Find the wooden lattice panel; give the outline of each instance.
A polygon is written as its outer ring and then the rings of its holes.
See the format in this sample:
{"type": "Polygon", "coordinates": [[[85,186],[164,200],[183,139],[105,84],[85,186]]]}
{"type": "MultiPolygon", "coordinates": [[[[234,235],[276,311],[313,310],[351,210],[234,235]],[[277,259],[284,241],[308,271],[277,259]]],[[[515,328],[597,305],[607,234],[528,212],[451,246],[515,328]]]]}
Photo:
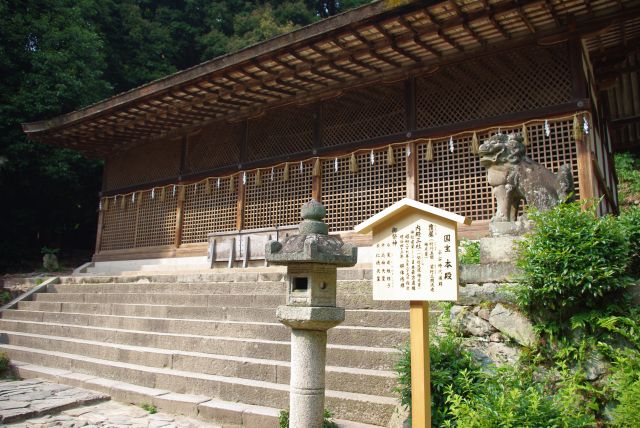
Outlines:
{"type": "MultiPolygon", "coordinates": [[[[442,140],[433,140],[433,161],[426,160],[427,142],[417,144],[418,156],[419,201],[477,220],[489,220],[495,212],[495,205],[491,190],[486,178],[486,169],[480,166],[479,157],[471,152],[471,134],[453,139],[453,153],[448,139],[442,140]]],[[[578,180],[576,146],[572,136],[572,120],[550,122],[550,137],[545,136],[544,124],[527,125],[530,144],[527,148],[527,155],[557,173],[562,164],[571,164],[577,193],[578,180]]],[[[478,134],[480,143],[489,138],[494,132],[478,134]]],[[[513,129],[501,129],[502,132],[520,131],[521,127],[513,129]]]]}
{"type": "Polygon", "coordinates": [[[186,170],[190,173],[196,173],[220,167],[237,164],[239,161],[239,154],[243,128],[241,124],[231,124],[224,122],[218,122],[204,128],[196,135],[189,136],[188,141],[188,151],[186,159],[186,170]]]}
{"type": "Polygon", "coordinates": [[[164,179],[174,178],[179,175],[181,151],[181,140],[159,140],[142,145],[108,158],[105,164],[105,171],[104,190],[113,190],[135,185],[140,185],[164,179]]]}
{"type": "Polygon", "coordinates": [[[207,193],[205,183],[186,185],[183,220],[182,243],[193,243],[206,242],[208,233],[236,230],[237,204],[237,196],[238,176],[234,180],[233,192],[229,188],[229,177],[221,178],[219,188],[217,178],[211,178],[211,193],[207,193]]]}
{"type": "Polygon", "coordinates": [[[129,197],[124,197],[127,199],[124,209],[121,205],[122,197],[118,197],[117,199],[109,198],[109,204],[108,209],[103,212],[103,219],[102,232],[100,246],[100,251],[106,251],[133,248],[135,240],[135,234],[137,210],[135,204],[131,204],[129,197]]]}
{"type": "Polygon", "coordinates": [[[245,192],[245,199],[244,224],[246,229],[253,229],[297,224],[301,221],[300,212],[301,206],[310,200],[312,193],[312,174],[313,162],[302,163],[302,172],[300,168],[300,163],[289,163],[289,181],[283,181],[284,166],[272,169],[265,169],[261,170],[261,185],[256,185],[256,173],[253,171],[247,174],[247,186],[245,192]]]}
{"type": "Polygon", "coordinates": [[[176,198],[170,192],[166,192],[164,202],[161,197],[161,190],[156,188],[153,199],[151,191],[137,192],[135,202],[130,194],[125,197],[126,203],[123,209],[121,196],[115,200],[109,197],[108,209],[103,214],[103,227],[100,247],[101,251],[168,245],[173,244],[176,230],[176,198]]]}
{"type": "Polygon", "coordinates": [[[268,111],[266,115],[248,122],[248,133],[247,138],[249,161],[272,158],[310,150],[313,145],[313,111],[311,106],[290,106],[268,111]]]}
{"type": "Polygon", "coordinates": [[[514,112],[527,111],[568,102],[571,98],[572,85],[568,51],[567,47],[563,45],[555,48],[533,47],[526,50],[511,51],[446,66],[434,73],[417,79],[416,102],[417,128],[422,129],[430,128],[474,120],[495,117],[514,112]]]}
{"type": "Polygon", "coordinates": [[[331,231],[341,231],[352,230],[353,227],[406,196],[406,155],[404,145],[394,148],[395,165],[387,165],[387,153],[385,149],[374,152],[375,159],[372,165],[369,152],[364,152],[356,156],[360,171],[353,174],[349,169],[350,157],[338,158],[338,172],[335,171],[335,159],[322,161],[322,199],[327,211],[326,221],[329,225],[331,231]]]}
{"type": "Polygon", "coordinates": [[[387,135],[403,132],[406,128],[404,98],[404,87],[402,82],[386,85],[379,84],[349,91],[339,98],[330,100],[323,103],[323,146],[334,146],[362,140],[367,140],[387,135]]]}
{"type": "Polygon", "coordinates": [[[134,247],[144,247],[168,245],[174,244],[175,240],[176,226],[176,215],[177,197],[175,197],[170,187],[165,190],[165,200],[162,201],[160,189],[156,189],[153,193],[150,191],[136,193],[141,198],[139,202],[136,200],[137,219],[136,224],[134,247]]]}

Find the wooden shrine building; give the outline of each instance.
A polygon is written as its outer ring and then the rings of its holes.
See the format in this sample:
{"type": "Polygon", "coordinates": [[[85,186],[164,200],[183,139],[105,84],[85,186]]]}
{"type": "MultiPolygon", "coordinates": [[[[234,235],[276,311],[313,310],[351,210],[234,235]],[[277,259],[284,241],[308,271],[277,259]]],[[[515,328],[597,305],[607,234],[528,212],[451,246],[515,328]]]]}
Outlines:
{"type": "MultiPolygon", "coordinates": [[[[24,131],[35,141],[66,147],[105,159],[95,261],[206,255],[208,235],[282,230],[299,223],[299,206],[313,196],[325,202],[330,230],[366,247],[367,239],[357,241],[351,229],[359,223],[406,196],[473,219],[474,227],[462,230],[463,237],[484,235],[495,205],[476,152],[477,144],[497,132],[526,132],[528,155],[555,171],[564,163],[571,164],[580,198],[602,197],[601,213],[617,211],[615,176],[612,165],[611,103],[601,85],[615,83],[617,67],[638,59],[635,49],[640,45],[640,2],[620,0],[449,0],[445,1],[378,1],[270,40],[212,60],[77,111],[53,119],[24,125],[24,131]]],[[[638,136],[638,123],[626,135],[638,136]]]]}

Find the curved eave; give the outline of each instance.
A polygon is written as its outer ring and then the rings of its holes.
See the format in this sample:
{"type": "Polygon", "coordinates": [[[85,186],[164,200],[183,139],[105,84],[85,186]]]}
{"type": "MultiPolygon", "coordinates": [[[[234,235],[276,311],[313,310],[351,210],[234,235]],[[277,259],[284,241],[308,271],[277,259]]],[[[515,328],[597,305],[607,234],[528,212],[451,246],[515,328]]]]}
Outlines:
{"type": "Polygon", "coordinates": [[[306,103],[335,96],[354,86],[401,79],[412,74],[422,73],[442,64],[501,49],[513,49],[525,43],[556,43],[571,37],[583,37],[588,48],[598,49],[601,43],[591,42],[604,34],[611,34],[612,43],[623,45],[629,42],[626,38],[640,31],[640,1],[593,0],[589,3],[573,0],[490,0],[483,2],[429,1],[407,0],[402,2],[380,1],[341,14],[152,82],[77,111],[48,120],[23,124],[23,131],[33,140],[75,149],[96,156],[105,156],[148,139],[193,131],[204,124],[219,120],[236,121],[262,114],[266,109],[293,103],[306,103]]]}
{"type": "Polygon", "coordinates": [[[152,97],[165,92],[169,88],[183,85],[249,60],[256,59],[273,52],[286,48],[295,49],[297,44],[329,33],[346,25],[351,25],[375,16],[380,16],[391,10],[398,11],[417,4],[421,0],[403,0],[394,2],[386,0],[377,0],[371,4],[362,6],[281,35],[273,37],[272,39],[249,46],[238,51],[220,56],[192,67],[153,81],[81,109],[46,120],[22,124],[23,131],[27,134],[41,132],[64,126],[123,107],[148,97],[152,97]]]}

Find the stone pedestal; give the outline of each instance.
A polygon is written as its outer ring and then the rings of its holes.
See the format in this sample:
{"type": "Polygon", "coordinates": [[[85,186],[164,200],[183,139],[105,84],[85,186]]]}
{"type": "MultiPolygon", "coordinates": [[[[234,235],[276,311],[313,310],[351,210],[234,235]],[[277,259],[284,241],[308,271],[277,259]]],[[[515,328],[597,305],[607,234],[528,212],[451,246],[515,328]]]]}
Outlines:
{"type": "Polygon", "coordinates": [[[292,357],[290,387],[290,405],[289,428],[322,428],[323,423],[325,380],[325,370],[327,331],[321,331],[292,329],[291,338],[291,353],[292,357]]]}
{"type": "Polygon", "coordinates": [[[341,323],[344,319],[345,313],[343,308],[333,307],[304,307],[280,306],[277,310],[277,317],[280,322],[292,328],[291,337],[291,363],[289,428],[322,428],[323,420],[325,389],[325,374],[327,330],[341,323]]]}

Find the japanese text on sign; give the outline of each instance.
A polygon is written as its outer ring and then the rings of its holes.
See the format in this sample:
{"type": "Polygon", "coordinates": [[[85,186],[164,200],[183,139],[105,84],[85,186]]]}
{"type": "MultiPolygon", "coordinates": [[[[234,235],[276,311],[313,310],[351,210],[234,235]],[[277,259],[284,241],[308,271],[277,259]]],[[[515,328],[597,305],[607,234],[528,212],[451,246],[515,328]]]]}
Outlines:
{"type": "Polygon", "coordinates": [[[378,300],[457,300],[457,268],[455,228],[422,219],[418,219],[408,224],[391,226],[390,233],[374,241],[375,254],[373,264],[373,299],[378,300]]]}

